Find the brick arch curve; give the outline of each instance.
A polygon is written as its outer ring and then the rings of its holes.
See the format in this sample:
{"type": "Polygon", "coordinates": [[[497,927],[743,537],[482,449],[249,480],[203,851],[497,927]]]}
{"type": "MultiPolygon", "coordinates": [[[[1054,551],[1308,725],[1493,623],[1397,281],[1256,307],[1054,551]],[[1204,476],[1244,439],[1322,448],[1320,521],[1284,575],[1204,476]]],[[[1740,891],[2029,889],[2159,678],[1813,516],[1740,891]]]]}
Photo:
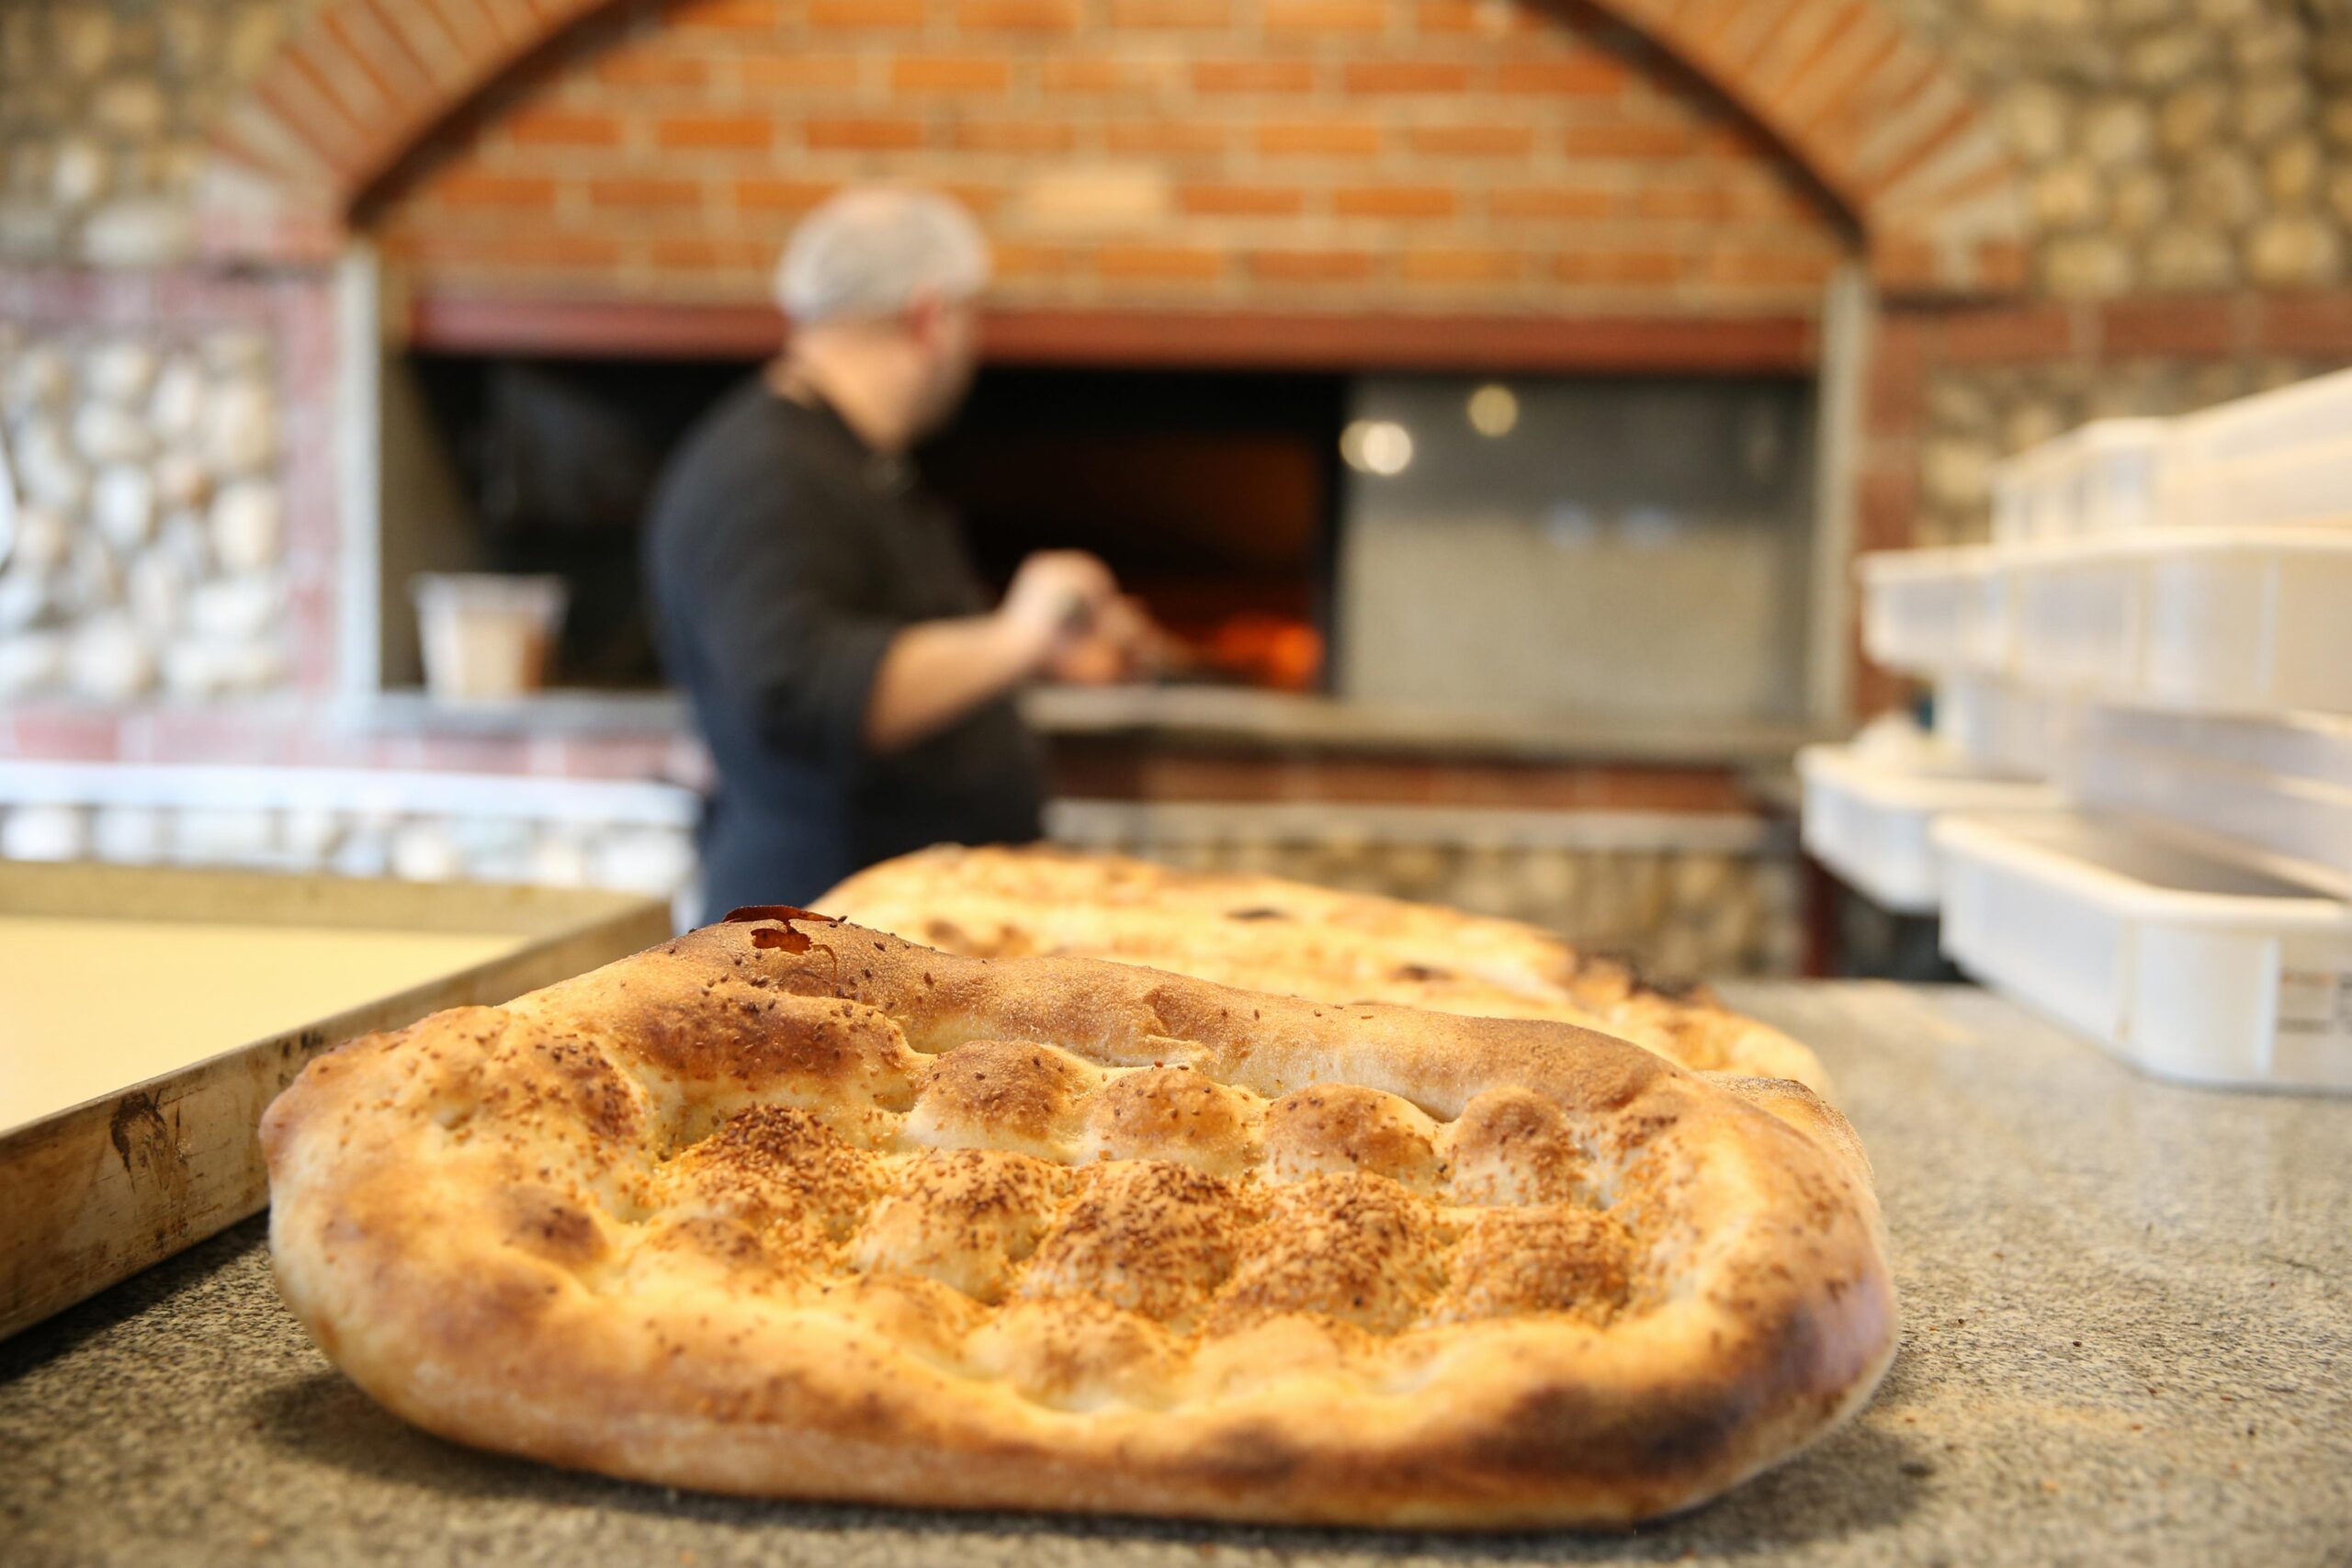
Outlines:
{"type": "MultiPolygon", "coordinates": [[[[1730,100],[1779,141],[1856,222],[1881,287],[1905,292],[1996,292],[2023,284],[2024,262],[2017,180],[1984,107],[1956,72],[1897,22],[1881,0],[1590,0],[1596,8],[1647,37],[1730,100]]],[[[420,140],[515,64],[616,0],[326,0],[223,113],[199,200],[200,234],[216,254],[331,254],[355,202],[420,140]]]]}

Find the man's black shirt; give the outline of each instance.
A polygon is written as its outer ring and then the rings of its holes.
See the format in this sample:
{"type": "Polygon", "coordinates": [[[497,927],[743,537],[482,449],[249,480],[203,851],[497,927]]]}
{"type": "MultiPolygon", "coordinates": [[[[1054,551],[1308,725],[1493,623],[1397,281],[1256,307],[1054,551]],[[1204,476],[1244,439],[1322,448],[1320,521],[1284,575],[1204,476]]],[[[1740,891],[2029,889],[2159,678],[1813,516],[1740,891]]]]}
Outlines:
{"type": "Polygon", "coordinates": [[[656,491],[646,533],[645,561],[662,655],[671,678],[685,689],[717,765],[719,784],[706,808],[701,838],[708,919],[737,905],[806,901],[860,867],[935,841],[1021,841],[1039,835],[1041,763],[1008,695],[988,703],[933,736],[891,754],[874,754],[861,739],[874,675],[890,638],[911,623],[982,614],[989,604],[952,513],[919,488],[907,463],[871,452],[831,408],[789,400],[756,378],[725,397],[683,440],[656,491]]]}

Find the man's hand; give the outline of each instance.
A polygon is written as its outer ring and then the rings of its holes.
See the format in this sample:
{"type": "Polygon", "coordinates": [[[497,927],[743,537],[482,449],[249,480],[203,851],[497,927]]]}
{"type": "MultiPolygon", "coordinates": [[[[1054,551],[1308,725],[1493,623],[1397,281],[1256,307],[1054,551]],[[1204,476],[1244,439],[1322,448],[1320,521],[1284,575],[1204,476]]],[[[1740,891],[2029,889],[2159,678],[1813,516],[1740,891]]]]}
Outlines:
{"type": "Polygon", "coordinates": [[[1127,662],[1137,626],[1158,635],[1137,610],[1122,607],[1111,572],[1098,558],[1083,551],[1049,551],[1030,556],[1020,567],[1001,606],[992,614],[915,624],[896,633],[876,668],[863,728],[864,739],[874,751],[888,753],[918,741],[1102,637],[1102,627],[1115,628],[1118,663],[1127,662]]]}
{"type": "Polygon", "coordinates": [[[1059,550],[1035,553],[1024,559],[1016,572],[995,617],[1027,672],[1035,672],[1084,642],[1106,607],[1117,602],[1116,583],[1108,568],[1097,558],[1083,551],[1059,550]]]}
{"type": "Polygon", "coordinates": [[[1172,639],[1152,620],[1139,600],[1119,594],[1104,604],[1083,638],[1054,652],[1045,670],[1053,680],[1080,684],[1103,684],[1156,678],[1174,661],[1177,649],[1172,639]]]}

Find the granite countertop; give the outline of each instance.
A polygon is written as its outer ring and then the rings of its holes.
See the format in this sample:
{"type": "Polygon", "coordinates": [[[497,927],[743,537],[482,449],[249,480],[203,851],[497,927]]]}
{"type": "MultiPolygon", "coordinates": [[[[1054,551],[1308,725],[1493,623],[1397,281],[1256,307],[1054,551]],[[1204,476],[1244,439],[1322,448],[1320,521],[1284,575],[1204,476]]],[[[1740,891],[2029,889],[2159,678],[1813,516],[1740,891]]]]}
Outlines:
{"type": "Polygon", "coordinates": [[[12,1564],[377,1562],[871,1565],[1111,1563],[1125,1568],[1424,1562],[1728,1561],[1816,1563],[2349,1563],[2352,1544],[2352,1100],[2196,1091],[2145,1079],[1984,993],[1961,988],[1787,984],[1731,987],[1733,999],[1815,1043],[1876,1162],[1905,1312],[1902,1354],[1869,1409],[1815,1450],[1689,1517],[1624,1536],[1438,1537],[763,1504],[676,1494],[466,1451],[402,1426],[350,1388],[301,1337],[273,1296],[260,1222],[251,1222],[0,1346],[0,1556],[12,1564]]]}

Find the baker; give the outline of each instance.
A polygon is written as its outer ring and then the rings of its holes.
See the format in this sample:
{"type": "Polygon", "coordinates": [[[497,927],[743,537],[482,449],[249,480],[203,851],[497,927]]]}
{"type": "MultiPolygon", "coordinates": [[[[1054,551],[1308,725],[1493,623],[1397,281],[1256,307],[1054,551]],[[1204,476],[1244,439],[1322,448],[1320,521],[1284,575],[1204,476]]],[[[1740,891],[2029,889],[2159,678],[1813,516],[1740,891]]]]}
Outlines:
{"type": "Polygon", "coordinates": [[[715,406],[679,445],[655,493],[644,546],[662,660],[688,696],[718,771],[700,830],[707,919],[741,904],[804,901],[860,867],[935,841],[1018,842],[1039,836],[1043,784],[1039,752],[1014,708],[1014,690],[1037,675],[1098,679],[1121,674],[1147,657],[1156,634],[1094,556],[1061,549],[1029,556],[992,609],[953,513],[921,486],[909,452],[959,407],[976,368],[977,297],[989,275],[988,246],[969,214],[944,195],[879,186],[843,192],[812,211],[796,230],[776,273],[779,301],[792,327],[786,352],[715,406]]]}

